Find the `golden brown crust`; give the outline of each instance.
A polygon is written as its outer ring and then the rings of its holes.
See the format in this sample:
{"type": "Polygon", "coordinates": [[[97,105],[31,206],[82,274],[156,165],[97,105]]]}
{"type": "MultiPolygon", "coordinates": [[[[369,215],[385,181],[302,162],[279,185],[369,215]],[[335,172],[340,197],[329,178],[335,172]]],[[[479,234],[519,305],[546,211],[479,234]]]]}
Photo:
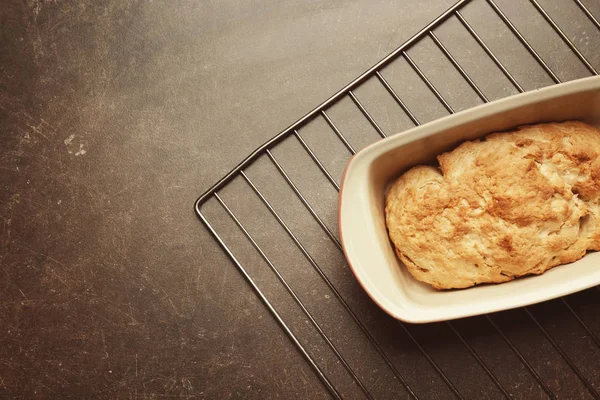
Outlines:
{"type": "Polygon", "coordinates": [[[467,142],[437,158],[441,167],[417,166],[404,173],[391,187],[386,197],[386,222],[390,236],[400,259],[415,278],[439,289],[464,288],[483,283],[500,283],[525,275],[541,273],[557,265],[575,261],[584,256],[587,250],[600,250],[600,130],[581,122],[572,121],[519,127],[515,132],[489,134],[484,141],[467,142]]]}

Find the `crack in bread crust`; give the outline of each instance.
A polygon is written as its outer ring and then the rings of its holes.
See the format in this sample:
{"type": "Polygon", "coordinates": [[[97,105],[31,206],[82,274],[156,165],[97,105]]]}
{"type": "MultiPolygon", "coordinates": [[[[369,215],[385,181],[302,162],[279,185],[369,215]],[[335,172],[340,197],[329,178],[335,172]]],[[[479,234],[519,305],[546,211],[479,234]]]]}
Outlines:
{"type": "Polygon", "coordinates": [[[555,266],[575,261],[583,257],[587,250],[600,250],[600,130],[578,121],[521,126],[515,131],[491,134],[480,140],[463,143],[455,149],[438,157],[439,167],[417,166],[404,173],[391,187],[386,197],[386,226],[399,258],[414,277],[439,289],[464,288],[483,283],[500,283],[525,275],[542,273],[555,266]]]}

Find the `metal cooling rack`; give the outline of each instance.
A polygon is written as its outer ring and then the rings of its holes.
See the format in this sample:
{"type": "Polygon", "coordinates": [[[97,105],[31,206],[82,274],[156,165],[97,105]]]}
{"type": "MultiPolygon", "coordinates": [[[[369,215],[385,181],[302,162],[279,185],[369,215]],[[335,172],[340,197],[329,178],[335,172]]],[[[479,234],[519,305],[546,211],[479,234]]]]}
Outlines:
{"type": "Polygon", "coordinates": [[[562,2],[534,0],[507,3],[499,0],[460,0],[396,50],[303,117],[256,150],[197,200],[197,214],[301,353],[333,398],[484,398],[559,398],[600,398],[600,345],[599,288],[527,308],[445,323],[416,326],[393,320],[372,304],[353,279],[343,259],[335,221],[340,173],[349,155],[368,142],[439,116],[442,109],[447,113],[492,99],[587,75],[597,75],[600,63],[600,22],[593,12],[600,13],[600,5],[576,0],[562,2]],[[429,64],[418,60],[423,48],[433,52],[439,71],[432,74],[429,64]],[[427,107],[414,106],[418,96],[432,98],[427,107]],[[487,25],[492,19],[500,33],[490,34],[487,25]],[[526,66],[515,66],[513,51],[526,66]],[[517,45],[504,49],[506,39],[517,45]],[[499,88],[491,88],[490,82],[499,82],[499,88]],[[461,86],[446,86],[446,80],[461,86]],[[359,132],[369,132],[368,139],[359,132]]]}

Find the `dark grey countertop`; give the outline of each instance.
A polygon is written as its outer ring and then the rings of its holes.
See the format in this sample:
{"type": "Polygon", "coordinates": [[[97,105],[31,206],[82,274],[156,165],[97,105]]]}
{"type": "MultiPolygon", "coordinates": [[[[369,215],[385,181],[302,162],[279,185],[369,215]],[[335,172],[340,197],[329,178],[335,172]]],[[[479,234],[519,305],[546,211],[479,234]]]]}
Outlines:
{"type": "MultiPolygon", "coordinates": [[[[454,3],[450,0],[427,1],[234,1],[84,0],[4,0],[0,6],[0,359],[0,398],[327,398],[327,390],[193,212],[195,199],[254,149],[374,64],[454,3]]],[[[346,270],[338,270],[343,293],[350,293],[392,360],[420,398],[451,398],[455,387],[464,397],[501,398],[503,387],[518,398],[547,398],[544,384],[563,397],[588,396],[600,388],[600,351],[594,339],[600,332],[598,291],[593,289],[568,298],[575,315],[559,301],[532,307],[533,320],[522,310],[498,314],[493,321],[510,340],[506,341],[484,318],[401,329],[366,299],[346,270]],[[450,385],[436,373],[436,366],[448,373],[450,385]],[[567,359],[552,349],[555,343],[571,356],[567,359]],[[434,359],[426,363],[419,345],[434,359]],[[533,321],[541,321],[546,330],[537,330],[533,321]],[[572,315],[581,316],[586,324],[580,326],[572,315]],[[418,339],[418,346],[406,340],[411,335],[418,339]],[[509,343],[521,350],[513,355],[509,343]]],[[[409,398],[405,389],[379,365],[352,335],[338,333],[337,341],[377,398],[409,398]]],[[[334,378],[346,398],[360,396],[349,377],[338,376],[336,361],[319,355],[324,346],[308,346],[334,378]]],[[[589,74],[566,55],[551,59],[565,81],[589,74]]],[[[551,80],[525,62],[516,68],[528,89],[550,84],[551,80]]],[[[577,41],[600,69],[599,35],[593,27],[577,41]]],[[[345,325],[337,308],[323,299],[322,316],[335,336],[345,325]]],[[[478,104],[473,95],[462,96],[451,84],[445,88],[457,110],[478,104]]],[[[432,120],[444,113],[417,96],[411,101],[432,120]]],[[[505,82],[496,87],[488,81],[492,99],[515,93],[505,82]]],[[[383,114],[384,126],[401,131],[409,125],[383,114]]],[[[489,11],[470,13],[475,26],[486,26],[489,11]]],[[[519,21],[517,1],[498,1],[519,21]]],[[[338,174],[348,155],[334,160],[330,167],[338,174]]],[[[317,287],[308,280],[301,293],[314,296],[317,287]]],[[[596,16],[600,16],[600,3],[585,1],[596,16]]],[[[318,133],[306,132],[308,142],[319,143],[318,133]]],[[[453,47],[460,52],[460,39],[451,35],[453,47]]],[[[322,152],[335,147],[324,142],[316,147],[322,152]]],[[[323,197],[335,207],[335,193],[323,197]]],[[[299,222],[293,226],[321,235],[299,222]]],[[[278,303],[287,316],[288,305],[282,299],[278,303]]],[[[253,170],[260,182],[261,163],[253,170]]],[[[548,45],[544,55],[560,51],[548,45]]],[[[397,71],[395,81],[400,83],[404,72],[397,71]]],[[[521,64],[518,51],[511,63],[521,64]]],[[[331,261],[343,268],[337,254],[331,261]]],[[[555,13],[551,0],[542,2],[555,13]]],[[[535,25],[526,32],[536,38],[535,25]]],[[[283,246],[278,257],[289,256],[283,246]]],[[[420,60],[429,61],[426,48],[420,60]]]]}

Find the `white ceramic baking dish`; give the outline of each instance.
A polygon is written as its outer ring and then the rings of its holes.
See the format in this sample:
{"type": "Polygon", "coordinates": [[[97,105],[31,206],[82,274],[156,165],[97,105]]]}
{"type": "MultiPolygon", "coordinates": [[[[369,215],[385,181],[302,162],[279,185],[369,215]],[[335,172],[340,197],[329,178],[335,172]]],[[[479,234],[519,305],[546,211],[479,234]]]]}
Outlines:
{"type": "Polygon", "coordinates": [[[415,165],[434,160],[436,156],[453,148],[463,141],[477,138],[492,132],[505,130],[526,124],[577,119],[600,127],[600,76],[564,83],[491,102],[423,125],[373,144],[359,152],[349,162],[344,173],[339,199],[339,229],[345,254],[351,268],[359,282],[373,300],[384,310],[395,318],[412,323],[424,323],[458,318],[508,309],[540,302],[582,290],[600,284],[600,252],[589,253],[579,261],[554,268],[541,275],[522,278],[498,285],[484,285],[462,290],[438,291],[414,279],[396,257],[386,231],[384,216],[384,197],[389,184],[401,173],[415,165]]]}

